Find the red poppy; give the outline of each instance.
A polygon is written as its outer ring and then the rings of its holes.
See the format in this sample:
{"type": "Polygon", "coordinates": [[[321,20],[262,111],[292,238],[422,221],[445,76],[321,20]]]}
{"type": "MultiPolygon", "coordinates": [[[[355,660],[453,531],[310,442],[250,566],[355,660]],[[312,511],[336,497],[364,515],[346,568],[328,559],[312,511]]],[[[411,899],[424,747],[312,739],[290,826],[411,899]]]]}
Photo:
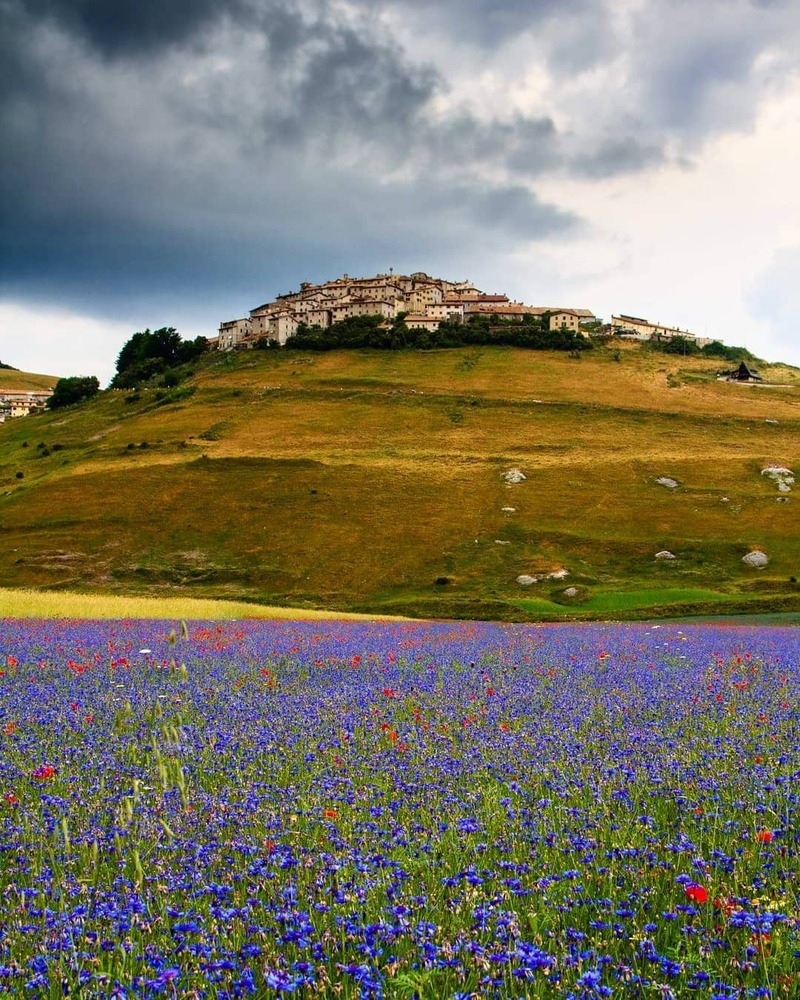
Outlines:
{"type": "Polygon", "coordinates": [[[758,842],[765,844],[772,842],[774,838],[774,834],[771,830],[767,829],[760,829],[756,834],[756,838],[758,842]]]}
{"type": "Polygon", "coordinates": [[[55,768],[50,765],[41,765],[32,774],[33,779],[42,781],[51,779],[55,774],[55,768]]]}
{"type": "Polygon", "coordinates": [[[5,793],[3,798],[5,803],[9,805],[15,805],[19,804],[19,800],[16,795],[12,792],[5,793]]]}
{"type": "Polygon", "coordinates": [[[325,809],[323,814],[326,819],[336,819],[338,814],[336,810],[330,809],[325,809]]]}
{"type": "Polygon", "coordinates": [[[685,886],[685,892],[688,899],[694,903],[706,903],[708,900],[708,890],[700,884],[690,883],[685,886]]]}

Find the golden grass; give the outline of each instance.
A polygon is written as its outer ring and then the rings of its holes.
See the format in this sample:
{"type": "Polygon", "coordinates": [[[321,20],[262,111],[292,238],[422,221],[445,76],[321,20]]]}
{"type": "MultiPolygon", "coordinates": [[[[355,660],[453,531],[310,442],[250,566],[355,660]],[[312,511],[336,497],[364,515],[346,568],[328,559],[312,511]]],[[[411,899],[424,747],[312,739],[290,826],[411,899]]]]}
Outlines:
{"type": "MultiPolygon", "coordinates": [[[[103,394],[90,404],[3,425],[0,437],[0,579],[15,585],[238,599],[356,609],[460,598],[509,602],[523,597],[515,577],[567,566],[591,588],[719,587],[729,592],[756,577],[740,563],[749,546],[766,548],[777,584],[800,574],[800,502],[776,503],[777,488],[759,474],[765,463],[799,466],[800,387],[765,390],[713,381],[716,362],[663,355],[623,345],[619,362],[602,349],[577,362],[562,354],[499,348],[462,349],[428,353],[348,352],[303,356],[265,351],[209,360],[195,378],[195,394],[176,404],[156,406],[155,392],[103,394]],[[521,467],[529,479],[519,487],[505,487],[500,474],[511,466],[521,467]],[[653,554],[664,547],[680,555],[674,565],[655,564],[653,554]],[[674,494],[654,482],[665,474],[682,485],[674,494]]],[[[775,368],[788,384],[798,372],[775,368]]],[[[544,583],[529,598],[552,596],[544,583]]]]}
{"type": "Polygon", "coordinates": [[[27,589],[19,590],[0,587],[0,618],[129,619],[138,618],[166,620],[236,620],[251,618],[282,620],[305,620],[366,619],[376,617],[370,616],[305,609],[270,607],[244,602],[185,598],[181,597],[159,598],[119,596],[103,594],[84,594],[69,592],[47,592],[27,589]]]}
{"type": "Polygon", "coordinates": [[[0,368],[0,391],[11,391],[18,390],[23,391],[52,389],[58,380],[58,376],[23,372],[10,369],[0,368]]]}
{"type": "Polygon", "coordinates": [[[604,348],[585,353],[578,362],[563,352],[540,352],[521,349],[476,347],[428,352],[403,352],[361,351],[297,354],[293,352],[238,356],[230,364],[213,367],[201,374],[197,383],[216,389],[258,390],[270,393],[322,386],[334,392],[358,388],[387,392],[410,391],[441,394],[472,394],[497,399],[541,399],[547,402],[572,402],[689,413],[761,417],[797,416],[800,372],[786,365],[760,366],[765,376],[783,384],[784,388],[768,388],[715,381],[717,370],[733,367],[722,360],[674,356],[641,348],[639,344],[618,343],[611,349],[604,348]],[[622,361],[612,360],[618,350],[622,361]]]}

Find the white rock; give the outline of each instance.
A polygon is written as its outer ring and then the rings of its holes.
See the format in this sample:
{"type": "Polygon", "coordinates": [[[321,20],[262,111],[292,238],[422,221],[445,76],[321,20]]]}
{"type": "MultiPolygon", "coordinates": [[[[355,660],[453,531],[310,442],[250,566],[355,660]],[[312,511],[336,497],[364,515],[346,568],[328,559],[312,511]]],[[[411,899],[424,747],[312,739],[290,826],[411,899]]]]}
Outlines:
{"type": "Polygon", "coordinates": [[[506,506],[501,508],[501,511],[507,513],[511,513],[516,512],[516,508],[510,507],[511,506],[506,506]]]}
{"type": "Polygon", "coordinates": [[[556,571],[547,574],[548,579],[560,580],[570,576],[570,572],[567,568],[563,568],[556,571]]]}
{"type": "Polygon", "coordinates": [[[510,541],[506,540],[503,540],[495,539],[495,544],[502,545],[511,545],[510,541]]]}
{"type": "Polygon", "coordinates": [[[722,503],[729,503],[730,501],[728,497],[722,497],[720,501],[722,503]]]}
{"type": "Polygon", "coordinates": [[[765,552],[758,550],[753,550],[742,557],[742,561],[747,565],[754,568],[762,568],[769,564],[769,558],[765,552]]]}
{"type": "Polygon", "coordinates": [[[520,469],[515,468],[504,473],[502,478],[506,483],[513,484],[518,484],[525,481],[527,478],[520,469]]]}
{"type": "Polygon", "coordinates": [[[655,554],[655,559],[660,560],[674,560],[676,557],[671,551],[667,550],[661,550],[655,554]]]}
{"type": "Polygon", "coordinates": [[[789,500],[789,498],[784,496],[785,497],[778,497],[776,498],[776,502],[781,503],[787,503],[789,500]]]}
{"type": "Polygon", "coordinates": [[[761,475],[767,477],[777,484],[779,492],[786,493],[791,492],[791,488],[795,481],[795,476],[793,471],[787,467],[771,465],[762,469],[761,475]]]}
{"type": "Polygon", "coordinates": [[[567,587],[563,592],[563,596],[568,597],[573,597],[578,596],[579,592],[578,588],[574,587],[567,587]]]}
{"type": "Polygon", "coordinates": [[[765,423],[773,425],[777,425],[778,421],[774,419],[768,418],[766,418],[765,423]]]}
{"type": "Polygon", "coordinates": [[[664,486],[670,489],[674,489],[678,487],[678,482],[670,477],[659,477],[656,481],[657,484],[664,486]]]}
{"type": "Polygon", "coordinates": [[[537,582],[537,578],[526,574],[522,574],[515,579],[517,583],[523,586],[529,586],[537,582]]]}

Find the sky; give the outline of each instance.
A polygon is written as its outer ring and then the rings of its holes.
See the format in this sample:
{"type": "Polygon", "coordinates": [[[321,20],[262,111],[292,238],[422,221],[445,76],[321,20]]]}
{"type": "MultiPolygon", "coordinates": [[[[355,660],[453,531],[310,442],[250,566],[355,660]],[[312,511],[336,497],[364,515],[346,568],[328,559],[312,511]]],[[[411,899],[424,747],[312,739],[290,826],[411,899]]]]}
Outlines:
{"type": "Polygon", "coordinates": [[[110,378],[121,345],[137,330],[174,325],[185,337],[214,336],[220,324],[308,280],[421,270],[532,304],[588,308],[605,319],[620,311],[748,347],[762,358],[800,363],[800,3],[793,0],[151,0],[0,0],[0,360],[29,371],[110,378]]]}

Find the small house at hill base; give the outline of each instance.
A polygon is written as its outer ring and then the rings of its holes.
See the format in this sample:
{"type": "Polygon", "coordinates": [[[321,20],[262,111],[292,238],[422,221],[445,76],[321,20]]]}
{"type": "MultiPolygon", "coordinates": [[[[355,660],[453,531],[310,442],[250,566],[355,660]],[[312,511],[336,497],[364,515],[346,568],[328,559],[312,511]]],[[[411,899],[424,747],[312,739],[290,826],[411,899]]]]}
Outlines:
{"type": "Polygon", "coordinates": [[[728,381],[749,382],[763,382],[763,376],[759,373],[757,369],[742,361],[737,369],[728,372],[726,376],[728,381]]]}

